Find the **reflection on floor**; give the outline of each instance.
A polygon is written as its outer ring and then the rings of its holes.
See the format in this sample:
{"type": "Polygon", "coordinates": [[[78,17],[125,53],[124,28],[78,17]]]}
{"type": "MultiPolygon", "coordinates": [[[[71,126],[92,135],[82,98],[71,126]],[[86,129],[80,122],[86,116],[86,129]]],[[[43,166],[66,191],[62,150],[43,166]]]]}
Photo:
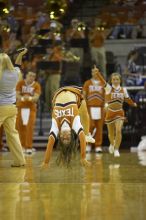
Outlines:
{"type": "Polygon", "coordinates": [[[11,160],[10,153],[6,153],[0,154],[0,219],[4,220],[73,220],[134,220],[145,220],[146,218],[146,152],[131,153],[129,152],[122,152],[120,158],[116,159],[107,153],[98,156],[94,154],[88,154],[88,159],[92,161],[92,167],[86,169],[80,166],[79,161],[79,156],[72,164],[72,168],[68,169],[63,167],[57,167],[55,161],[57,152],[54,152],[49,169],[43,171],[38,167],[40,164],[44,155],[44,152],[37,152],[31,157],[26,157],[27,161],[27,168],[10,168],[11,160]]]}

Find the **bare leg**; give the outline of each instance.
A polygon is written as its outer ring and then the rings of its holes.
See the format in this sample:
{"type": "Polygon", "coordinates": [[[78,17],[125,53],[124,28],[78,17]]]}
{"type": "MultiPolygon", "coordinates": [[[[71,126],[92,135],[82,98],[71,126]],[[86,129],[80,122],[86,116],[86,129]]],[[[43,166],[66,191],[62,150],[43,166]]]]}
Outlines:
{"type": "Polygon", "coordinates": [[[79,111],[82,127],[83,125],[84,132],[86,136],[86,142],[91,143],[95,143],[95,139],[93,138],[92,137],[90,133],[89,134],[90,124],[90,120],[87,107],[85,100],[83,100],[81,105],[79,109],[79,111]]]}
{"type": "Polygon", "coordinates": [[[80,118],[81,120],[81,124],[82,124],[84,129],[85,135],[88,135],[89,134],[90,122],[89,116],[86,103],[85,100],[83,100],[81,105],[79,109],[80,118]]]}
{"type": "Polygon", "coordinates": [[[114,146],[115,136],[115,123],[110,123],[112,124],[107,124],[108,132],[108,139],[109,137],[110,144],[114,146]]]}
{"type": "Polygon", "coordinates": [[[117,120],[115,123],[116,132],[115,141],[115,149],[119,149],[122,139],[122,134],[123,120],[117,120]]]}

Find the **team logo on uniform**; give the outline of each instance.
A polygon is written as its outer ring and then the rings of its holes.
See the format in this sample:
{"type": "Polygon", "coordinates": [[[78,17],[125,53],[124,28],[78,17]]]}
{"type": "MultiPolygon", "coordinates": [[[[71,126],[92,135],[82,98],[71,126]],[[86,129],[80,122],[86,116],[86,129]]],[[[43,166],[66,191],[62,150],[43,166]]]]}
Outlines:
{"type": "Polygon", "coordinates": [[[89,91],[92,92],[98,92],[102,90],[104,88],[102,86],[98,85],[90,85],[89,87],[89,91]]]}
{"type": "Polygon", "coordinates": [[[111,93],[111,99],[122,99],[123,101],[124,98],[124,94],[122,93],[111,93]]]}
{"type": "Polygon", "coordinates": [[[27,86],[22,86],[22,93],[28,93],[32,95],[33,95],[34,89],[33,87],[27,86]]]}
{"type": "Polygon", "coordinates": [[[55,113],[56,118],[67,117],[67,116],[74,117],[74,113],[73,108],[68,108],[64,110],[62,109],[59,110],[57,109],[54,110],[54,115],[55,113]]]}

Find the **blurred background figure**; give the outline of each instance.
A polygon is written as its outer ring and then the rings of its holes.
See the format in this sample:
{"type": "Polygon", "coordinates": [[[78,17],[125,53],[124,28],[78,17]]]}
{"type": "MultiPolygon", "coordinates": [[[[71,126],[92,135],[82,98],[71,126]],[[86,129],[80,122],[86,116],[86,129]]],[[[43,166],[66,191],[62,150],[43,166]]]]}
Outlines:
{"type": "Polygon", "coordinates": [[[82,42],[80,41],[75,43],[74,39],[75,40],[80,40],[85,39],[85,30],[83,24],[77,19],[72,19],[71,22],[71,24],[69,28],[67,29],[66,34],[66,40],[70,46],[70,49],[72,53],[76,56],[80,57],[80,61],[79,61],[81,65],[83,64],[84,52],[83,48],[82,47],[79,42],[82,42]]]}
{"type": "Polygon", "coordinates": [[[135,11],[128,11],[128,12],[125,18],[124,19],[124,14],[122,18],[123,19],[118,19],[117,17],[117,22],[115,26],[113,27],[112,32],[109,37],[111,39],[125,39],[134,38],[133,34],[135,34],[132,32],[135,32],[137,28],[137,24],[138,20],[137,19],[134,15],[135,11]]]}
{"type": "Polygon", "coordinates": [[[138,53],[137,50],[135,50],[131,51],[128,55],[127,60],[127,67],[126,67],[124,75],[126,76],[125,83],[128,86],[137,86],[141,84],[142,82],[142,77],[141,79],[142,72],[142,68],[141,68],[136,65],[136,61],[138,57],[138,53]]]}
{"type": "Polygon", "coordinates": [[[75,56],[70,49],[71,48],[66,48],[66,50],[65,48],[63,52],[64,58],[63,56],[62,71],[61,80],[60,84],[61,86],[65,86],[72,85],[81,86],[80,69],[80,57],[75,56]]]}
{"type": "Polygon", "coordinates": [[[46,102],[47,110],[48,108],[50,112],[52,108],[52,101],[55,91],[60,87],[61,73],[61,65],[63,58],[63,54],[62,47],[61,45],[57,45],[55,46],[47,49],[47,53],[43,58],[43,60],[47,61],[52,62],[52,67],[48,68],[50,69],[46,71],[46,79],[45,92],[46,102]],[[58,66],[57,70],[55,66],[56,65],[58,66]],[[54,66],[53,64],[54,62],[54,66]]]}
{"type": "Polygon", "coordinates": [[[137,102],[141,103],[140,102],[146,103],[146,81],[144,84],[144,90],[142,90],[138,92],[137,93],[135,97],[136,102],[137,102]]]}
{"type": "Polygon", "coordinates": [[[106,79],[106,62],[105,45],[105,37],[106,39],[104,27],[97,26],[95,22],[95,24],[94,27],[90,30],[89,37],[90,41],[91,53],[92,63],[96,64],[105,77],[106,79]]]}

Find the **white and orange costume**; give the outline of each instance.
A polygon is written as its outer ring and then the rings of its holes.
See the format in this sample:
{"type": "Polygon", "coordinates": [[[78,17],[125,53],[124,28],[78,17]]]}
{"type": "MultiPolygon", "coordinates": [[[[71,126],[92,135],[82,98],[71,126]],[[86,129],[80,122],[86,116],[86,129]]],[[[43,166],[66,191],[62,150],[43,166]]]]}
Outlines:
{"type": "Polygon", "coordinates": [[[79,110],[79,108],[83,99],[82,91],[82,87],[72,86],[67,86],[59,89],[55,94],[53,100],[53,105],[52,120],[52,124],[49,136],[49,138],[46,153],[44,163],[48,163],[50,159],[52,150],[60,131],[65,128],[68,127],[74,130],[77,135],[78,135],[80,143],[81,151],[81,159],[85,159],[86,140],[82,125],[80,121],[79,110]],[[73,101],[68,102],[60,103],[57,102],[57,97],[63,92],[70,92],[70,95],[74,94],[75,100],[73,101]]]}
{"type": "Polygon", "coordinates": [[[28,85],[27,84],[25,80],[20,80],[22,81],[19,81],[16,87],[16,91],[22,96],[21,100],[18,100],[17,103],[18,113],[16,123],[16,127],[19,133],[20,138],[22,146],[26,149],[32,148],[33,140],[33,135],[34,127],[36,119],[37,105],[36,103],[32,101],[33,96],[36,94],[40,95],[41,93],[41,88],[39,83],[35,81],[32,84],[28,85]],[[30,97],[30,100],[23,100],[23,96],[24,96],[27,95],[30,97]]]}
{"type": "Polygon", "coordinates": [[[120,156],[119,149],[122,139],[122,131],[123,123],[125,119],[125,115],[123,107],[123,103],[126,102],[130,105],[136,107],[137,105],[132,100],[129,96],[126,88],[120,86],[121,78],[119,74],[118,73],[114,73],[111,75],[111,79],[112,85],[111,85],[107,83],[106,82],[101,74],[98,69],[97,70],[95,66],[96,74],[97,72],[98,76],[102,82],[105,86],[105,111],[106,109],[105,123],[107,124],[109,141],[110,141],[109,151],[112,155],[114,153],[115,158],[120,156]]]}
{"type": "Polygon", "coordinates": [[[113,88],[115,87],[111,85],[106,82],[100,73],[99,72],[98,76],[105,88],[105,108],[106,106],[105,123],[108,124],[109,124],[115,121],[116,120],[120,119],[125,120],[125,114],[123,108],[123,103],[125,102],[132,106],[135,106],[135,104],[131,98],[130,97],[128,93],[126,88],[122,87],[119,84],[119,87],[113,88]]]}
{"type": "Polygon", "coordinates": [[[100,80],[95,80],[91,78],[92,79],[88,80],[84,83],[83,90],[83,91],[85,95],[87,105],[90,118],[90,132],[93,133],[94,129],[96,129],[95,136],[95,147],[99,147],[102,146],[103,127],[104,121],[104,98],[105,94],[104,87],[105,83],[104,83],[99,79],[100,80]]]}
{"type": "Polygon", "coordinates": [[[108,124],[112,123],[113,122],[118,119],[120,119],[125,120],[125,114],[123,108],[123,103],[125,102],[132,106],[134,106],[134,103],[131,98],[130,98],[126,88],[124,88],[120,86],[117,88],[112,87],[108,83],[105,89],[106,90],[105,95],[105,100],[107,108],[106,107],[106,112],[105,123],[108,124]]]}
{"type": "Polygon", "coordinates": [[[52,116],[52,126],[50,131],[50,135],[53,135],[55,139],[56,139],[58,135],[60,130],[67,126],[68,126],[75,131],[78,136],[83,130],[83,128],[80,121],[79,112],[76,102],[69,102],[64,104],[58,103],[57,102],[54,106],[52,116]]]}

